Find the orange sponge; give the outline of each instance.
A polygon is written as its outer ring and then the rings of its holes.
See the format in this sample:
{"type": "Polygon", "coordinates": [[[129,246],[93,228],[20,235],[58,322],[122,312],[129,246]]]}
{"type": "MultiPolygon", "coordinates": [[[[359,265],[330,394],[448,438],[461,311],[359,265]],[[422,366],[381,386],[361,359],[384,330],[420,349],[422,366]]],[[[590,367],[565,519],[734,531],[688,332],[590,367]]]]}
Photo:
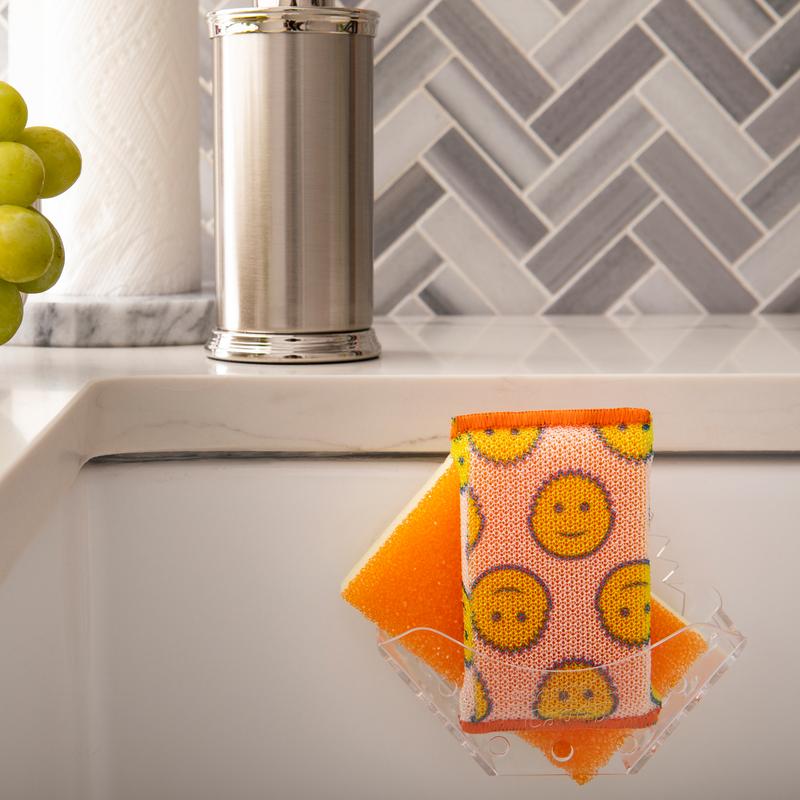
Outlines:
{"type": "MultiPolygon", "coordinates": [[[[388,528],[386,535],[373,546],[344,582],[342,596],[391,637],[417,627],[428,627],[441,631],[459,642],[463,640],[463,615],[461,601],[459,504],[459,478],[452,460],[448,458],[422,490],[388,528]]],[[[464,648],[433,633],[417,632],[404,638],[403,645],[448,679],[459,684],[463,681],[464,648]]]]}
{"type": "MultiPolygon", "coordinates": [[[[353,570],[343,584],[342,594],[345,599],[390,636],[397,636],[413,628],[424,627],[435,629],[458,641],[464,640],[460,550],[459,476],[456,465],[449,457],[353,570]]],[[[565,770],[580,784],[589,781],[620,747],[630,731],[626,729],[587,729],[573,731],[531,730],[516,734],[540,750],[553,764],[565,770]]],[[[693,662],[706,648],[703,638],[695,632],[685,631],[652,650],[651,682],[657,696],[664,696],[678,683],[693,662]]],[[[461,685],[464,673],[464,648],[433,633],[417,632],[403,639],[403,645],[447,679],[461,685]]],[[[654,597],[651,614],[651,640],[655,643],[684,627],[686,623],[654,597]]]]}

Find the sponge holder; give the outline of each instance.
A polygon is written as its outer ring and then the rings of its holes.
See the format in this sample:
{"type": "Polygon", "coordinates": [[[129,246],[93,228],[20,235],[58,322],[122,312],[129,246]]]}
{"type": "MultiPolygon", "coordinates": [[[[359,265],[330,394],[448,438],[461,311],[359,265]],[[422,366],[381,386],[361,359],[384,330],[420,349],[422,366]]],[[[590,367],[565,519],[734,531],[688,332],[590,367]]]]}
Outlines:
{"type": "MultiPolygon", "coordinates": [[[[598,773],[602,775],[632,774],[639,771],[740,655],[746,641],[725,612],[718,592],[709,586],[673,583],[675,563],[662,558],[666,539],[651,560],[652,591],[656,598],[686,621],[686,626],[667,638],[648,647],[651,652],[672,638],[693,632],[703,638],[706,650],[696,658],[663,699],[658,721],[653,726],[629,731],[620,747],[598,773]]],[[[378,648],[386,661],[475,761],[490,775],[566,775],[553,762],[567,766],[574,753],[567,734],[556,742],[548,757],[513,732],[470,734],[462,731],[459,721],[459,686],[447,680],[408,649],[409,638],[423,631],[430,635],[438,635],[452,647],[464,647],[441,631],[415,628],[394,637],[378,630],[378,648]]],[[[543,720],[542,727],[545,731],[550,723],[543,720]]]]}

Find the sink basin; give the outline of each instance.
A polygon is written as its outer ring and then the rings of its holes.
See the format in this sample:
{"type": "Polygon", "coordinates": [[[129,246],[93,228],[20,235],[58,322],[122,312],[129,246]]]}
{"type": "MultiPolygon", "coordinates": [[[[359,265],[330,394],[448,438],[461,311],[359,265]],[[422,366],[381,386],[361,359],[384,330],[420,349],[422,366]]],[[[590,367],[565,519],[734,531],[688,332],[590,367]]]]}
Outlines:
{"type": "MultiPolygon", "coordinates": [[[[573,796],[571,781],[487,777],[386,666],[375,648],[375,629],[337,596],[341,579],[439,463],[439,458],[398,455],[391,457],[313,457],[285,454],[209,459],[192,456],[162,460],[104,459],[89,464],[42,522],[0,585],[0,769],[4,796],[18,800],[103,800],[257,798],[486,798],[528,798],[544,784],[550,797],[573,796]]],[[[784,635],[787,617],[763,619],[768,610],[797,608],[792,586],[800,545],[791,533],[796,510],[788,486],[800,480],[800,462],[792,458],[700,458],[686,456],[657,458],[652,475],[657,531],[672,538],[669,554],[686,567],[687,577],[727,576],[719,588],[733,619],[753,636],[745,658],[667,742],[636,781],[596,780],[591,790],[598,798],[639,795],[645,779],[665,793],[692,796],[704,774],[712,774],[716,792],[748,797],[793,762],[788,714],[765,734],[763,712],[775,703],[774,688],[792,686],[800,652],[797,637],[784,635]]]]}

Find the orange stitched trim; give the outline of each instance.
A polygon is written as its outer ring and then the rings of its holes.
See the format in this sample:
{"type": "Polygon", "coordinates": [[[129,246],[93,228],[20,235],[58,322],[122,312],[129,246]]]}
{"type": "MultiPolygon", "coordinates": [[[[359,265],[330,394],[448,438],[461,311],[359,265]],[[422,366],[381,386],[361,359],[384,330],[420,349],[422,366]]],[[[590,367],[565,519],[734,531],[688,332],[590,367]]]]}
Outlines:
{"type": "Polygon", "coordinates": [[[587,720],[551,720],[545,721],[537,719],[500,720],[484,722],[471,722],[461,721],[460,725],[463,731],[469,733],[483,733],[532,729],[551,730],[555,729],[586,728],[639,728],[651,726],[657,721],[660,709],[656,708],[643,715],[633,717],[615,718],[595,721],[587,720]]]}
{"type": "Polygon", "coordinates": [[[451,429],[451,439],[465,432],[490,428],[513,428],[555,426],[603,426],[619,424],[651,423],[651,414],[649,410],[640,408],[613,408],[609,409],[567,409],[515,412],[490,412],[461,415],[453,418],[451,429]]]}

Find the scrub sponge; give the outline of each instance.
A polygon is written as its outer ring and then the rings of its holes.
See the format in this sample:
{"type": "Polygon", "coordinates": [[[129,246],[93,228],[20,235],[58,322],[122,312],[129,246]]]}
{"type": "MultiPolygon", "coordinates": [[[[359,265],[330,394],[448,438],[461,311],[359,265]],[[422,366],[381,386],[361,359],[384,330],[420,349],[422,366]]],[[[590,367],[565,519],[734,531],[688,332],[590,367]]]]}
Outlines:
{"type": "MultiPolygon", "coordinates": [[[[412,628],[425,627],[437,630],[460,642],[464,636],[460,555],[459,466],[449,457],[351,572],[342,587],[342,596],[376,625],[391,636],[400,635],[412,628]]],[[[518,736],[539,749],[556,766],[566,771],[578,784],[589,781],[621,746],[630,731],[626,729],[584,730],[564,732],[540,730],[517,732],[518,736]]],[[[685,631],[652,650],[651,682],[656,696],[664,696],[677,684],[706,646],[702,637],[694,631],[685,631]]],[[[405,637],[403,645],[448,680],[461,686],[464,676],[464,649],[435,634],[419,632],[405,637]]],[[[654,644],[684,627],[687,623],[654,596],[651,617],[651,637],[654,644]]]]}

